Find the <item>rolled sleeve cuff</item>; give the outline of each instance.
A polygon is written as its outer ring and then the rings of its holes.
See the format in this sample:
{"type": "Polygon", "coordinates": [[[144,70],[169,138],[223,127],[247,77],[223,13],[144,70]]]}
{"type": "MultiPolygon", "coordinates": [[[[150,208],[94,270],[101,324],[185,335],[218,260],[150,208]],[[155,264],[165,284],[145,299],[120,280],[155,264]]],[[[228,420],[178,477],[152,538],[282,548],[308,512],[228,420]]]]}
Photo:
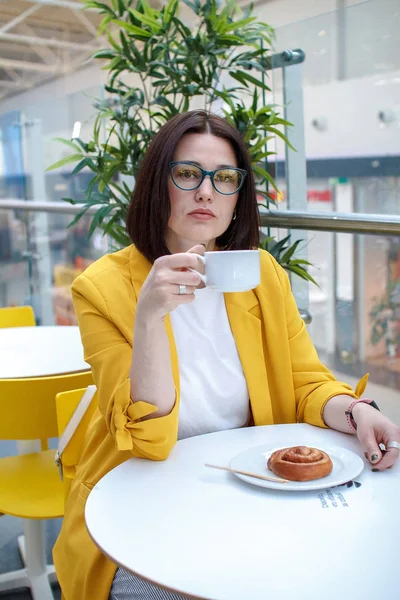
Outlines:
{"type": "Polygon", "coordinates": [[[151,419],[144,419],[159,410],[154,404],[143,401],[132,402],[130,395],[130,380],[128,379],[118,387],[115,394],[114,413],[114,417],[115,437],[117,449],[121,451],[132,451],[134,447],[134,437],[138,442],[162,444],[164,438],[174,437],[177,431],[178,409],[176,401],[172,411],[167,415],[151,419]]]}

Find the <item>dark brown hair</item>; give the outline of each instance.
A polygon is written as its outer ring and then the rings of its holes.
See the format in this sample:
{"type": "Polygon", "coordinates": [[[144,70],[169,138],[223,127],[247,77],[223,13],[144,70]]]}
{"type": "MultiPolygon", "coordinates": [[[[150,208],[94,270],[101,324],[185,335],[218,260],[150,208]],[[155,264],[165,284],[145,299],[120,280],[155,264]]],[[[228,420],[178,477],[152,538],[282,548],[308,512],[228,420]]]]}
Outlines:
{"type": "Polygon", "coordinates": [[[176,147],[184,135],[190,133],[205,133],[226,139],[231,145],[236,155],[238,167],[247,170],[247,175],[240,191],[236,207],[236,219],[232,221],[228,228],[217,240],[218,247],[227,250],[251,249],[259,246],[259,217],[253,172],[246,144],[238,131],[217,115],[201,110],[194,110],[174,117],[165,124],[154,137],[139,169],[127,217],[127,231],[132,241],[140,252],[151,262],[162,256],[170,253],[165,241],[165,233],[170,215],[170,203],[168,189],[169,163],[173,160],[176,147]]]}

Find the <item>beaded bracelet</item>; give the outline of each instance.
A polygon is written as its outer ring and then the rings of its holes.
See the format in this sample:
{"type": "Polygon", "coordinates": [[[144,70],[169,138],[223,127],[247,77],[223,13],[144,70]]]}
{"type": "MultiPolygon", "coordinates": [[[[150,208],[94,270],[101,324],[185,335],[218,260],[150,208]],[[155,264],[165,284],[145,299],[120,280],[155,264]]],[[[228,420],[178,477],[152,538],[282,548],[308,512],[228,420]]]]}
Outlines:
{"type": "Polygon", "coordinates": [[[378,410],[379,410],[379,408],[377,404],[376,404],[374,400],[367,398],[358,398],[353,401],[345,412],[345,413],[348,425],[354,434],[357,430],[357,425],[352,414],[352,410],[354,406],[358,403],[365,403],[370,405],[374,408],[378,410]]]}

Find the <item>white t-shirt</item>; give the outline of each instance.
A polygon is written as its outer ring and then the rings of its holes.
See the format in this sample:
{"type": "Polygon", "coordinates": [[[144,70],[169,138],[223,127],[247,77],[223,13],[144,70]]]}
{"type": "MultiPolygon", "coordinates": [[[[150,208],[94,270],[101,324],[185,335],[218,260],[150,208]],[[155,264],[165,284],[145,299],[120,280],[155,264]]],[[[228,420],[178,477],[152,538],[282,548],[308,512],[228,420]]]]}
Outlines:
{"type": "Polygon", "coordinates": [[[194,302],[180,306],[170,314],[178,354],[180,377],[180,402],[178,439],[201,434],[241,427],[248,423],[250,414],[248,389],[239,357],[228,319],[223,294],[206,287],[195,291],[195,298],[194,302]]]}

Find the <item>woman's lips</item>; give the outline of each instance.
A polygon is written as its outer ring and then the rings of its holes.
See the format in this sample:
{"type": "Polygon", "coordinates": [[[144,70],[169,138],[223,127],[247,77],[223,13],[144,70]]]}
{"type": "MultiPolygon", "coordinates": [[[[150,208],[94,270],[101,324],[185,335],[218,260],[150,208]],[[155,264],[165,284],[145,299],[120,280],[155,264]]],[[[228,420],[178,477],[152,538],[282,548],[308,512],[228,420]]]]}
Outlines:
{"type": "Polygon", "coordinates": [[[198,220],[205,221],[215,218],[215,214],[210,211],[194,211],[190,213],[189,212],[189,216],[193,217],[198,220]]]}

